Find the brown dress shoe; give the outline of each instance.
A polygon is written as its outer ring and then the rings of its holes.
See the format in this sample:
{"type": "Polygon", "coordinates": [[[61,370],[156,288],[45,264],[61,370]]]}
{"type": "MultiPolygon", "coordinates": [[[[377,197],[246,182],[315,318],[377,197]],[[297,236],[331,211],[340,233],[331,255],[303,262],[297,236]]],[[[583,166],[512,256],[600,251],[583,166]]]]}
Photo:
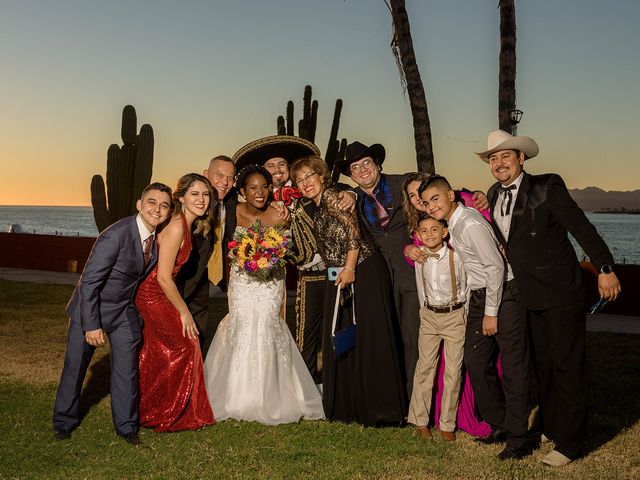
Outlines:
{"type": "Polygon", "coordinates": [[[440,431],[440,434],[443,439],[448,442],[452,442],[456,440],[456,436],[454,432],[442,431],[440,431]]]}
{"type": "Polygon", "coordinates": [[[415,432],[416,430],[416,436],[417,434],[420,438],[427,439],[431,439],[433,438],[428,426],[417,426],[415,432]]]}

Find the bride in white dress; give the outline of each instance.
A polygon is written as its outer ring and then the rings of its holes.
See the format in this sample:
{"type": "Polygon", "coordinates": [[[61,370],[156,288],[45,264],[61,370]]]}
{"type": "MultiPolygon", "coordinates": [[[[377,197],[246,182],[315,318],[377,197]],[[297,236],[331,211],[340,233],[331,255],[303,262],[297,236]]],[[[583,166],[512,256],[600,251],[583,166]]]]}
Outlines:
{"type": "MultiPolygon", "coordinates": [[[[286,324],[279,316],[284,297],[284,273],[270,280],[260,280],[233,266],[231,270],[228,290],[229,313],[220,323],[204,363],[206,388],[216,420],[233,419],[258,422],[270,425],[296,422],[302,419],[312,420],[325,418],[320,394],[286,324]]],[[[275,210],[267,207],[272,176],[263,168],[252,165],[242,169],[238,176],[238,188],[248,202],[237,205],[236,217],[238,225],[235,230],[246,228],[258,219],[265,225],[274,225],[281,221],[275,210]]]]}

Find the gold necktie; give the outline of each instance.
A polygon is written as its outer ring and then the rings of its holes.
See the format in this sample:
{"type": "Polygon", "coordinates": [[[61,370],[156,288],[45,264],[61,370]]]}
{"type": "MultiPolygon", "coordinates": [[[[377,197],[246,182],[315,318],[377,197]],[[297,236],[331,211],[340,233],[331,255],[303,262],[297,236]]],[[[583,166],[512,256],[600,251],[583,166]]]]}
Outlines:
{"type": "Polygon", "coordinates": [[[216,216],[213,233],[214,235],[214,249],[212,254],[208,263],[208,276],[209,280],[213,285],[217,285],[223,278],[223,264],[222,233],[222,221],[219,215],[216,216]]]}

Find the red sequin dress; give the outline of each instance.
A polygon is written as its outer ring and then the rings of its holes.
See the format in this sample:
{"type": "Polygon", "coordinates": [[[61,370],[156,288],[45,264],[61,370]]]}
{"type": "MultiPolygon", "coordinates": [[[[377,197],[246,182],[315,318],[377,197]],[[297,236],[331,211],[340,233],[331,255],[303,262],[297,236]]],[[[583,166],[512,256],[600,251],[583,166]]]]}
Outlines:
{"type": "MultiPolygon", "coordinates": [[[[216,423],[208,399],[204,381],[202,357],[198,340],[194,340],[182,335],[182,326],[179,313],[165,295],[157,280],[157,265],[138,289],[135,303],[144,321],[143,334],[143,344],[139,357],[140,399],[140,424],[144,427],[154,428],[156,432],[191,430],[216,423]]],[[[191,236],[183,215],[182,217],[185,235],[177,256],[172,274],[173,279],[187,260],[191,251],[191,236]]],[[[158,251],[162,246],[158,242],[158,251]]]]}

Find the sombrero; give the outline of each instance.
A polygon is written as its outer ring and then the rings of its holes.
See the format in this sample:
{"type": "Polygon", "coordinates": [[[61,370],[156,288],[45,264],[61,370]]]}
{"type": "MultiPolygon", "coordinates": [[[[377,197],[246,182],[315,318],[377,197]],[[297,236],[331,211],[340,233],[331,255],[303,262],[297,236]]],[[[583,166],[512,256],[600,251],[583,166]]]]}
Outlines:
{"type": "Polygon", "coordinates": [[[320,151],[316,145],[311,142],[300,137],[287,135],[274,135],[255,140],[247,144],[241,148],[233,155],[232,159],[238,171],[244,167],[253,164],[262,165],[268,160],[272,158],[279,157],[286,159],[289,164],[299,158],[310,155],[320,155],[320,151]]]}

